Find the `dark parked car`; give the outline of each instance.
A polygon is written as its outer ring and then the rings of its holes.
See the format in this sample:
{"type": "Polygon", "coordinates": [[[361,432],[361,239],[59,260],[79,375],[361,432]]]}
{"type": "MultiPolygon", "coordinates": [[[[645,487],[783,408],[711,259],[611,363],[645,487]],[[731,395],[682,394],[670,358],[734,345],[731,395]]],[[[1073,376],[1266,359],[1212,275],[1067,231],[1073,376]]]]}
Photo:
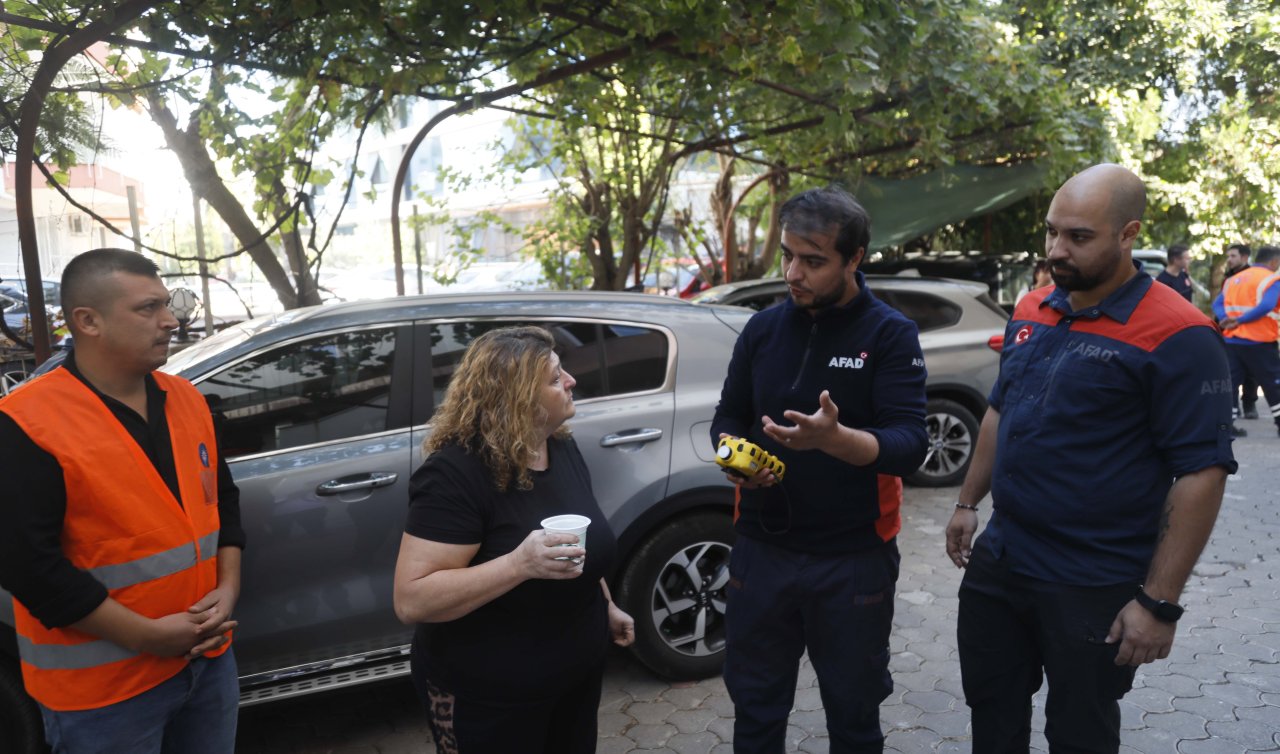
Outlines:
{"type": "MultiPolygon", "coordinates": [[[[3,312],[5,324],[14,332],[22,335],[28,324],[29,309],[26,281],[21,279],[2,279],[0,283],[0,308],[3,312]]],[[[45,280],[42,285],[44,292],[45,306],[51,322],[60,306],[60,284],[45,280]]]]}
{"type": "MultiPolygon", "coordinates": [[[[12,290],[5,290],[0,283],[0,310],[3,314],[3,318],[6,328],[15,335],[22,337],[27,326],[28,315],[26,298],[12,290]]],[[[0,330],[0,337],[6,337],[4,333],[0,330]]]]}
{"type": "MultiPolygon", "coordinates": [[[[986,399],[998,373],[1004,329],[1008,316],[991,300],[984,285],[966,281],[905,276],[867,275],[867,283],[874,295],[905,314],[917,324],[928,371],[927,389],[927,424],[931,445],[923,465],[906,481],[921,486],[946,486],[960,483],[968,469],[976,443],[980,418],[986,410],[986,399]]],[[[692,300],[699,303],[732,304],[759,310],[786,299],[787,287],[781,277],[724,284],[695,295],[692,300]]]]}
{"type": "MultiPolygon", "coordinates": [[[[222,445],[242,492],[242,519],[248,534],[235,647],[241,669],[242,705],[279,699],[406,674],[411,630],[400,624],[392,608],[392,577],[407,508],[409,476],[422,460],[420,448],[432,415],[467,344],[491,327],[538,323],[554,333],[564,367],[576,377],[577,416],[569,423],[592,471],[596,495],[620,546],[613,594],[636,620],[636,655],[655,671],[675,679],[717,674],[722,663],[724,595],[732,536],[732,491],[715,464],[708,430],[734,341],[751,313],[745,309],[699,306],[672,298],[631,293],[509,293],[411,297],[316,306],[240,323],[173,356],[165,370],[191,379],[220,417],[222,445]]],[[[0,591],[0,752],[38,751],[39,719],[19,680],[11,601],[0,591]]]]}
{"type": "MultiPolygon", "coordinates": [[[[53,281],[45,280],[41,282],[45,299],[44,303],[47,307],[54,308],[60,307],[60,284],[53,281]]],[[[19,278],[5,278],[0,280],[0,293],[9,293],[15,290],[25,302],[27,296],[27,283],[25,279],[19,278]]]]}
{"type": "MultiPolygon", "coordinates": [[[[0,329],[0,396],[4,395],[28,376],[34,364],[33,359],[29,303],[26,293],[27,288],[24,280],[6,279],[0,281],[0,311],[3,317],[3,325],[0,329]]],[[[45,296],[47,321],[52,329],[60,325],[60,285],[46,280],[43,285],[45,296]]],[[[55,345],[61,342],[63,333],[53,330],[53,340],[55,345]]]]}

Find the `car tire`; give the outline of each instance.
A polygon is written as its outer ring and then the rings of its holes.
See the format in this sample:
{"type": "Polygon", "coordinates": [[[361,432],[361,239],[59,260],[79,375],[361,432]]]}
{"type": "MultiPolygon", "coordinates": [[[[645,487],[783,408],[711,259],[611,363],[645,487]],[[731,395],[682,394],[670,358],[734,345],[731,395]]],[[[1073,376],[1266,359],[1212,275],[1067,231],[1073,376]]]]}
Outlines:
{"type": "Polygon", "coordinates": [[[44,741],[44,731],[40,713],[36,704],[26,693],[16,664],[0,657],[0,751],[15,754],[41,754],[48,751],[44,741]]]}
{"type": "Polygon", "coordinates": [[[975,451],[979,430],[979,423],[972,413],[963,405],[948,399],[935,398],[927,400],[926,419],[929,447],[925,461],[917,471],[907,478],[908,482],[916,486],[927,487],[939,487],[957,485],[964,479],[975,451]]]}
{"type": "Polygon", "coordinates": [[[724,659],[724,617],[729,558],[734,537],[731,517],[728,513],[702,512],[676,519],[662,526],[641,544],[629,561],[618,583],[618,603],[635,619],[636,637],[632,652],[641,662],[658,675],[670,680],[696,680],[720,674],[724,659]]]}

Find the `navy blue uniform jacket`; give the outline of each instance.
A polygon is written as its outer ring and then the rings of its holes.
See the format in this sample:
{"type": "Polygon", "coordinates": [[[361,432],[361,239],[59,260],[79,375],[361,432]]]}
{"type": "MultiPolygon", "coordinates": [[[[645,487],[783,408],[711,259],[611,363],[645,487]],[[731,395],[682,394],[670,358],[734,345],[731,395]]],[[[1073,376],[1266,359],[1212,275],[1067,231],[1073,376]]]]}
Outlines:
{"type": "Polygon", "coordinates": [[[802,553],[831,554],[854,552],[892,539],[900,528],[901,476],[914,472],[923,461],[928,442],[925,426],[925,369],[916,324],[872,295],[861,272],[855,274],[861,292],[847,305],[820,310],[815,315],[788,300],[759,313],[750,320],[737,340],[711,430],[711,441],[718,444],[720,432],[749,438],[787,464],[784,481],[769,488],[742,491],[735,521],[738,533],[802,553]],[[877,460],[865,467],[856,467],[819,450],[793,451],[769,439],[763,432],[762,415],[790,427],[782,412],[788,409],[810,414],[818,410],[820,392],[828,390],[839,411],[839,423],[875,434],[881,447],[877,460]]]}
{"type": "Polygon", "coordinates": [[[991,491],[995,512],[974,547],[986,547],[1016,573],[1045,581],[1076,586],[1101,586],[1143,581],[1155,549],[1160,516],[1175,478],[1219,464],[1234,473],[1230,433],[1232,393],[1223,341],[1206,316],[1172,290],[1140,272],[1097,306],[1073,312],[1067,292],[1050,286],[1031,292],[1019,303],[1007,328],[999,378],[989,401],[1000,417],[991,491]]]}

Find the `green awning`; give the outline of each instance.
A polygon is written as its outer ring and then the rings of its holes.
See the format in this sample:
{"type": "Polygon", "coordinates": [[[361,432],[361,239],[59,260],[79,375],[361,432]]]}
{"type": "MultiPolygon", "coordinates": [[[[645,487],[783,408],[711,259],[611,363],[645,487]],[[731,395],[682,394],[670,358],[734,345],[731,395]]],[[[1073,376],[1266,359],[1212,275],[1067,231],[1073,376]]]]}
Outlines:
{"type": "Polygon", "coordinates": [[[872,227],[871,250],[899,245],[947,225],[1000,209],[1045,188],[1046,169],[1038,163],[1020,163],[1014,165],[990,167],[952,166],[903,180],[864,178],[854,193],[870,214],[872,227]]]}

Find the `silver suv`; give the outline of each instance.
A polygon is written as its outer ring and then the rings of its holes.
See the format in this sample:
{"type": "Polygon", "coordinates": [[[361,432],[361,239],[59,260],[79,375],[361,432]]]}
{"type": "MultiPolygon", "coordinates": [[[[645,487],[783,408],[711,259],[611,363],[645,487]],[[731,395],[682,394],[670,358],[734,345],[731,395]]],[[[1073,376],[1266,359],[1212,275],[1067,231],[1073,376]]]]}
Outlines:
{"type": "MultiPolygon", "coordinates": [[[[986,284],[952,279],[899,275],[866,275],[867,285],[874,295],[916,322],[927,367],[927,426],[931,445],[923,465],[906,481],[919,486],[948,486],[960,483],[967,471],[976,443],[980,418],[986,410],[986,401],[999,371],[999,356],[1008,315],[990,298],[986,284]]],[[[691,300],[706,304],[731,304],[759,310],[788,298],[787,285],[780,277],[724,284],[699,293],[691,300]]]]}
{"type": "MultiPolygon", "coordinates": [[[[569,423],[590,467],[600,505],[619,539],[620,555],[613,581],[618,599],[637,620],[636,655],[655,671],[670,678],[695,678],[719,673],[723,643],[724,590],[731,542],[732,491],[713,462],[708,432],[733,344],[751,311],[727,307],[703,307],[670,298],[632,294],[556,292],[428,296],[312,307],[246,322],[176,353],[164,370],[189,378],[212,404],[226,457],[241,489],[242,517],[248,535],[236,643],[244,705],[406,674],[411,630],[400,624],[392,608],[393,572],[408,503],[407,481],[420,462],[427,423],[468,343],[490,328],[515,324],[539,324],[554,333],[564,365],[576,377],[577,416],[569,423]]],[[[0,591],[0,752],[39,751],[40,722],[18,676],[11,602],[0,591]]]]}

